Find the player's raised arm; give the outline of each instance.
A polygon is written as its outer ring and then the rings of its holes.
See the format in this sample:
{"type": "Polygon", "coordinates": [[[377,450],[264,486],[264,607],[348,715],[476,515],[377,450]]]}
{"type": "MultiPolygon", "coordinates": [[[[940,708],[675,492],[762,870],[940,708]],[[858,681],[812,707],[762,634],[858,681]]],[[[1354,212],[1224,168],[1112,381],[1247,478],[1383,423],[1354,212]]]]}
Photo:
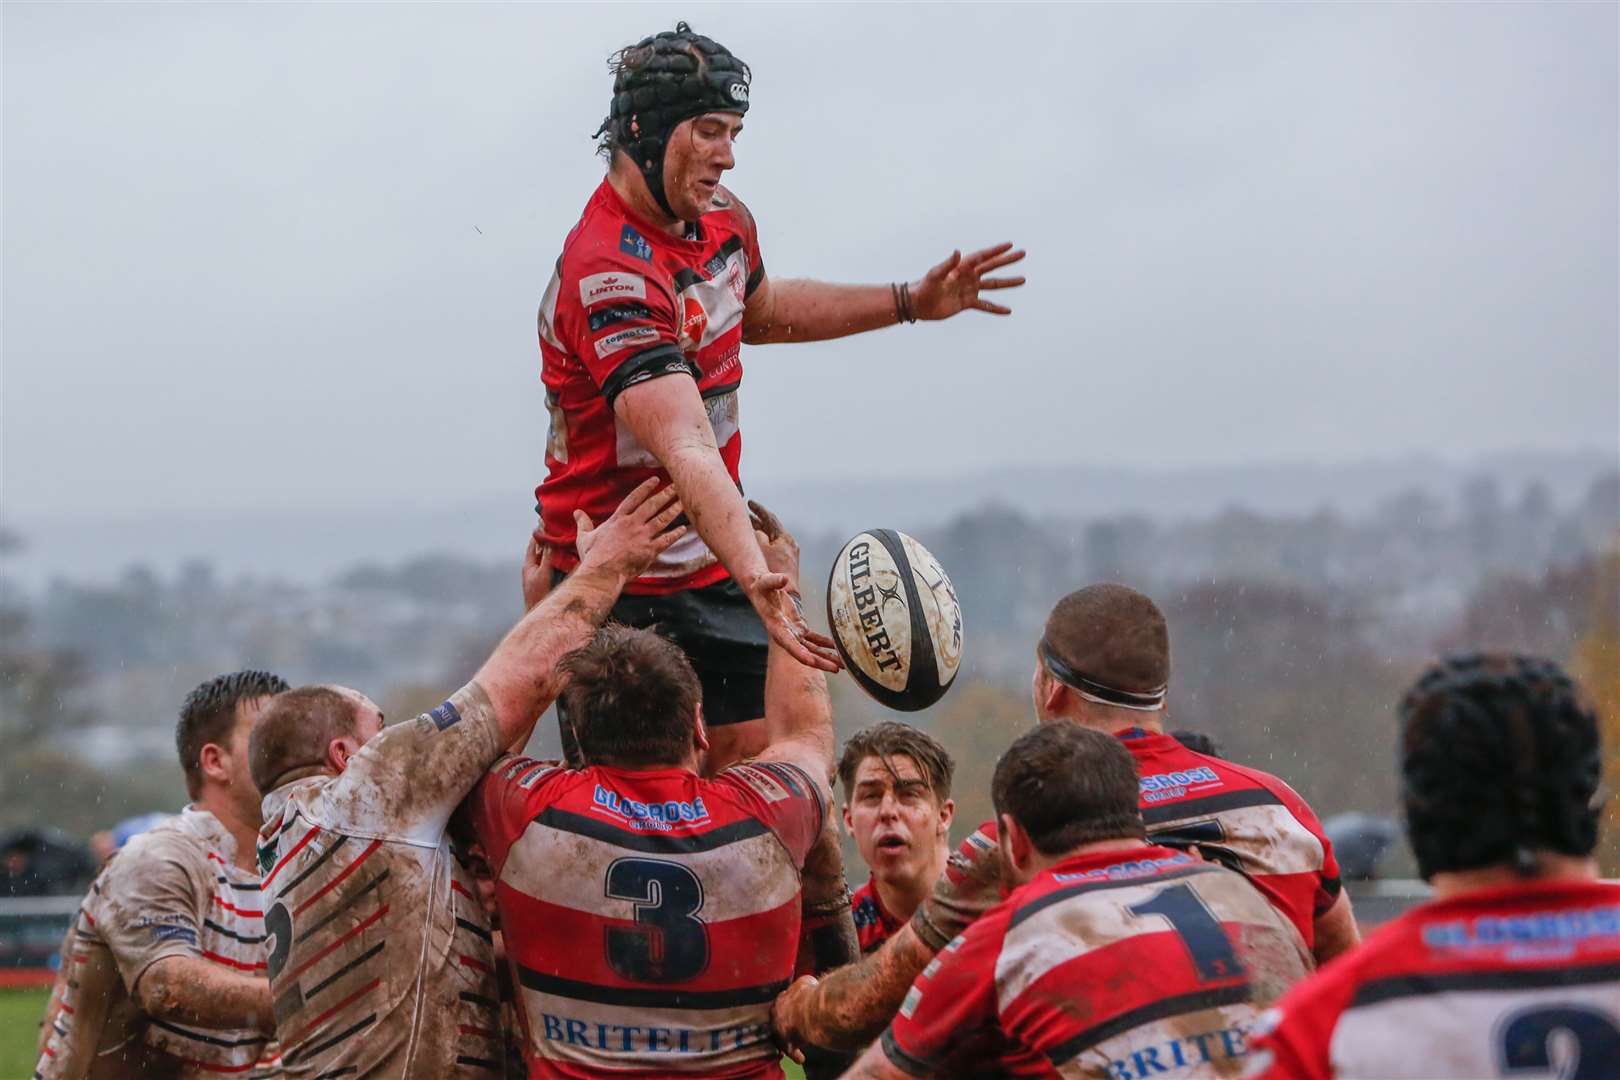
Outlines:
{"type": "Polygon", "coordinates": [[[995,271],[1020,261],[1026,254],[1009,243],[1003,243],[966,255],[957,250],[915,282],[874,285],[841,284],[804,279],[762,280],[750,296],[743,322],[744,341],[751,344],[802,342],[831,339],[916,320],[943,320],[968,309],[1007,316],[1012,310],[983,297],[982,292],[1023,286],[1023,276],[986,276],[995,271]]]}
{"type": "Polygon", "coordinates": [[[539,603],[511,630],[475,676],[494,706],[501,745],[510,745],[527,732],[561,687],[556,663],[566,653],[584,643],[603,620],[624,587],[685,532],[685,526],[670,527],[683,508],[670,486],[659,491],[657,479],[648,479],[630,493],[611,517],[596,528],[582,511],[576,513],[581,561],[573,573],[539,603]]]}
{"type": "Polygon", "coordinates": [[[811,635],[788,593],[789,587],[780,574],[771,573],[755,539],[753,528],[739,491],[719,453],[715,436],[696,383],[685,376],[665,376],[642,382],[621,391],[614,404],[615,414],[668,472],[695,529],[748,597],[763,621],[772,641],[788,651],[799,663],[827,671],[838,671],[839,661],[830,643],[811,635]]]}

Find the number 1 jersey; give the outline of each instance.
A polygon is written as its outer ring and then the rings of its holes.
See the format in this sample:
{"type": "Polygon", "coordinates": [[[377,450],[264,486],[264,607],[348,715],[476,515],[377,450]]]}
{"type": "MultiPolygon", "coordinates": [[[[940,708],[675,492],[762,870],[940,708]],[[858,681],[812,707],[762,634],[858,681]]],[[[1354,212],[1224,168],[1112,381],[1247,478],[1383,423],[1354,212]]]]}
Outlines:
{"type": "Polygon", "coordinates": [[[529,758],[508,756],[497,762],[469,799],[465,810],[495,873],[505,945],[519,995],[529,1069],[533,1077],[776,1077],[782,1074],[768,1028],[769,1006],[793,976],[800,928],[800,871],[826,817],[825,794],[806,772],[790,763],[759,761],[731,767],[709,780],[683,768],[570,770],[529,758]]]}

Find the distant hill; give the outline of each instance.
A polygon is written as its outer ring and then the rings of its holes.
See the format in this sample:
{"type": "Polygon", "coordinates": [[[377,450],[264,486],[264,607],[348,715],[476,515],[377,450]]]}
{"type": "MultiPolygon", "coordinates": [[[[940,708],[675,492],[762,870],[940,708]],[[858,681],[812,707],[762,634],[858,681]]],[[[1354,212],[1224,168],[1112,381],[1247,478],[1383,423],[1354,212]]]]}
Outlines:
{"type": "MultiPolygon", "coordinates": [[[[865,479],[788,479],[745,474],[749,489],[805,533],[846,533],[878,524],[919,531],[988,502],[1009,505],[1030,516],[1097,517],[1136,513],[1164,520],[1207,515],[1232,505],[1268,514],[1306,513],[1321,508],[1357,514],[1414,487],[1449,502],[1469,477],[1492,476],[1510,498],[1534,481],[1542,482],[1557,507],[1578,499],[1599,474],[1620,467],[1620,452],[1514,452],[1463,462],[1424,457],[1341,464],[1274,464],[1151,470],[1112,465],[1085,465],[996,468],[973,474],[865,479]]],[[[300,581],[320,580],[360,561],[395,562],[426,552],[444,552],[482,559],[518,558],[533,520],[527,491],[504,496],[484,495],[456,502],[331,508],[293,506],[229,512],[200,509],[118,516],[93,514],[3,521],[23,539],[23,549],[0,559],[0,571],[25,586],[38,587],[54,576],[108,580],[136,562],[170,573],[188,560],[207,559],[224,579],[246,574],[300,581]]]]}

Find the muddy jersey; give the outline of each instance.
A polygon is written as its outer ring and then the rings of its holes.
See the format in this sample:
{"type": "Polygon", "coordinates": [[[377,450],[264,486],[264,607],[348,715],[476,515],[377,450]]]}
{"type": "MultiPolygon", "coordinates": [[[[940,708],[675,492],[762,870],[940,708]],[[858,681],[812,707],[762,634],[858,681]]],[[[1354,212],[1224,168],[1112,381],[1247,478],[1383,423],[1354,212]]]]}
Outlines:
{"type": "MultiPolygon", "coordinates": [[[[1308,947],[1314,946],[1315,919],[1334,904],[1342,888],[1332,846],[1313,811],[1287,784],[1265,772],[1192,751],[1170,736],[1131,729],[1119,736],[1132,753],[1139,773],[1141,811],[1151,841],[1179,848],[1196,848],[1202,855],[1244,873],[1298,929],[1308,947]]],[[[1000,857],[983,843],[974,851],[964,844],[959,855],[965,858],[1000,857]]],[[[995,821],[983,823],[977,831],[993,843],[998,833],[995,821]]]]}
{"type": "Polygon", "coordinates": [[[885,908],[877,891],[874,880],[870,880],[852,895],[852,913],[862,955],[870,954],[901,929],[903,923],[897,919],[885,908]]]}
{"type": "Polygon", "coordinates": [[[1356,950],[1336,960],[1284,998],[1257,1032],[1252,1074],[1272,1080],[1328,1080],[1332,1078],[1465,1078],[1502,1076],[1592,1078],[1620,1076],[1620,886],[1595,882],[1524,883],[1425,904],[1382,926],[1356,950]]]}
{"type": "Polygon", "coordinates": [[[351,757],[343,774],[296,779],[266,795],[259,853],[270,945],[269,972],[286,1076],[311,1078],[350,1075],[423,1078],[499,1075],[503,1070],[492,938],[470,875],[446,837],[446,825],[457,804],[500,752],[494,711],[481,687],[472,682],[430,713],[384,729],[351,757]]]}
{"type": "Polygon", "coordinates": [[[997,1075],[1135,1080],[1149,1076],[1177,1080],[1240,1075],[1246,1050],[1246,1032],[1265,1006],[1306,973],[1309,958],[1294,928],[1241,875],[1164,847],[1071,856],[1040,874],[954,939],[920,974],[880,1044],[892,1064],[911,1075],[997,1075]]]}
{"type": "MultiPolygon", "coordinates": [[[[626,388],[667,374],[695,379],[721,455],[733,481],[738,483],[741,446],[737,397],[742,374],[741,356],[743,305],[765,277],[752,216],[724,187],[717,190],[711,210],[703,215],[693,236],[673,237],[634,213],[604,179],[566,241],[539,311],[539,336],[550,428],[546,454],[548,475],[536,492],[547,542],[553,546],[554,565],[565,572],[576,566],[574,510],[584,510],[595,522],[605,519],[634,487],[652,475],[669,479],[654,457],[616,417],[613,403],[626,388]]],[[[693,529],[627,588],[627,593],[658,594],[715,584],[728,575],[693,529]]]]}
{"type": "Polygon", "coordinates": [[[157,961],[171,957],[199,959],[232,971],[264,977],[267,955],[260,885],[254,873],[234,865],[235,840],[211,813],[190,806],[179,815],[132,839],[102,871],[79,909],[62,958],[65,973],[62,1001],[34,1075],[49,1078],[163,1076],[191,1078],[226,1074],[251,1078],[279,1076],[279,1052],[273,1040],[257,1028],[213,1029],[148,1017],[131,996],[140,978],[157,961]]]}
{"type": "Polygon", "coordinates": [[[799,944],[801,869],[824,822],[828,793],[797,765],[761,761],[730,767],[711,780],[679,768],[632,771],[600,767],[575,771],[520,756],[499,761],[468,801],[468,817],[493,865],[507,952],[522,1003],[531,1077],[776,1077],[782,1075],[768,1025],[770,1004],[791,980],[799,944]]]}

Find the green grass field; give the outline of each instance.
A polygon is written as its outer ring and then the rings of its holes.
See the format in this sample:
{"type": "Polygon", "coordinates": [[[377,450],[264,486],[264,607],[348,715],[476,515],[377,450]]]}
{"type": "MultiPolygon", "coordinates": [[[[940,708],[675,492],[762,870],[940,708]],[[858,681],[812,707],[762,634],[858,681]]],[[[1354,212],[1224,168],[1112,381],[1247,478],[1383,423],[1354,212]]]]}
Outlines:
{"type": "MultiPolygon", "coordinates": [[[[0,990],[0,1080],[29,1077],[36,1063],[34,1048],[40,1020],[49,994],[48,990],[0,990]]],[[[784,1060],[783,1064],[790,1080],[802,1080],[802,1071],[790,1061],[784,1060]]]]}
{"type": "Polygon", "coordinates": [[[32,1074],[35,1063],[35,1047],[39,1025],[49,994],[48,990],[0,990],[0,1078],[26,1078],[32,1074]]]}

